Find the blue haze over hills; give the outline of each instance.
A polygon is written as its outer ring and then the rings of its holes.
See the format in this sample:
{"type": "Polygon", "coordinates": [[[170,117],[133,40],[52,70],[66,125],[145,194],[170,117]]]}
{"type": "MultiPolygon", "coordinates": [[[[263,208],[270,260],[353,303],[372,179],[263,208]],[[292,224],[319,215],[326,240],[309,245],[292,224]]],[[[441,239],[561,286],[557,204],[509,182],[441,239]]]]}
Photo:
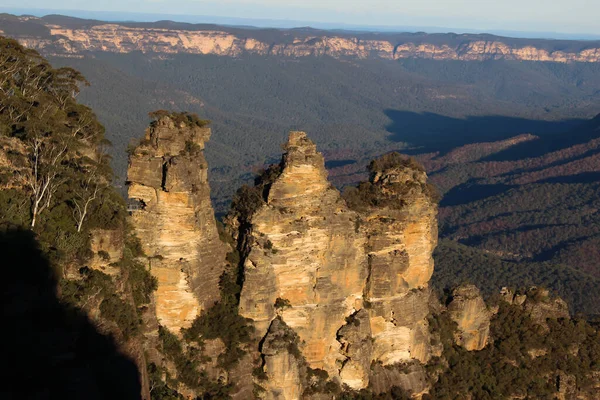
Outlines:
{"type": "Polygon", "coordinates": [[[153,22],[163,20],[168,20],[186,23],[206,23],[230,26],[236,26],[285,29],[301,27],[309,27],[318,29],[369,32],[416,32],[439,33],[488,33],[503,36],[518,38],[533,38],[579,40],[600,40],[600,35],[596,34],[506,30],[490,29],[470,29],[451,27],[430,26],[386,25],[364,25],[285,19],[270,19],[244,18],[202,15],[164,14],[102,11],[39,9],[0,7],[0,12],[18,15],[29,15],[40,17],[47,15],[56,14],[80,18],[116,22],[153,22]]]}

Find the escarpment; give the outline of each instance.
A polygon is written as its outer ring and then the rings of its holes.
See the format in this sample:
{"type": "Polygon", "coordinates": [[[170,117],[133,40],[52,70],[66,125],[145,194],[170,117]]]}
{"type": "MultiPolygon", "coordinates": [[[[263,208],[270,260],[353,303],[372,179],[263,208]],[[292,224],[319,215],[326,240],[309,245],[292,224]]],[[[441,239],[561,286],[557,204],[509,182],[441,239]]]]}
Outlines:
{"type": "Polygon", "coordinates": [[[201,311],[209,307],[220,298],[218,280],[224,270],[226,247],[219,239],[207,181],[207,164],[203,155],[204,143],[210,138],[210,129],[185,115],[157,115],[155,120],[148,129],[144,138],[131,154],[128,175],[131,222],[146,254],[149,268],[158,281],[158,288],[155,294],[157,318],[160,324],[177,334],[182,327],[188,327],[201,311]]]}
{"type": "MultiPolygon", "coordinates": [[[[85,21],[85,26],[78,27],[50,24],[41,19],[26,17],[20,22],[41,25],[31,34],[27,34],[27,29],[16,30],[14,35],[23,45],[49,54],[80,57],[89,52],[129,53],[139,51],[146,53],[181,54],[211,54],[220,56],[235,57],[248,54],[294,57],[329,56],[337,58],[376,59],[388,59],[419,58],[439,60],[483,61],[488,60],[512,60],[569,63],[573,62],[600,63],[600,45],[596,42],[584,42],[574,46],[550,46],[544,41],[515,40],[487,35],[449,35],[441,40],[439,36],[403,34],[349,35],[323,31],[315,31],[308,33],[282,31],[278,34],[263,31],[261,35],[250,31],[217,27],[198,29],[187,25],[175,30],[172,25],[163,27],[121,24],[85,21]]],[[[15,22],[11,21],[9,28],[13,28],[15,22]]],[[[0,18],[0,30],[4,26],[0,18]]]]}

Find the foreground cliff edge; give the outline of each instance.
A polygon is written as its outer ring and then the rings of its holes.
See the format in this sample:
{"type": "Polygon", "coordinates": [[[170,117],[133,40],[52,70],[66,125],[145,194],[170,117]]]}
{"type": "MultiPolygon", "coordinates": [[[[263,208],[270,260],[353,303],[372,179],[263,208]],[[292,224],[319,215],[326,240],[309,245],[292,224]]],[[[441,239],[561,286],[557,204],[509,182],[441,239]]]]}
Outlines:
{"type": "MultiPolygon", "coordinates": [[[[130,221],[146,253],[146,265],[159,282],[145,332],[149,361],[155,373],[152,384],[169,393],[178,392],[188,398],[206,395],[221,398],[301,399],[360,398],[368,394],[392,398],[444,398],[441,394],[465,390],[479,398],[476,388],[459,388],[467,382],[459,365],[447,370],[455,356],[475,366],[484,358],[504,353],[494,322],[516,312],[533,336],[540,335],[539,343],[532,343],[496,364],[501,368],[519,363],[521,350],[539,368],[562,354],[541,338],[563,333],[546,318],[571,324],[566,304],[537,289],[515,294],[507,289],[491,309],[474,286],[457,288],[442,305],[427,285],[434,269],[432,254],[437,242],[437,197],[420,165],[393,152],[370,163],[370,180],[341,193],[328,182],[323,157],[304,132],[291,132],[281,162],[266,169],[253,185],[240,188],[222,227],[215,221],[210,202],[203,148],[211,133],[205,122],[190,114],[157,112],[140,145],[131,151],[129,173],[130,221]]],[[[543,390],[557,398],[590,397],[599,390],[594,360],[576,374],[551,366],[541,378],[543,390]]],[[[579,344],[573,359],[598,351],[598,333],[590,329],[567,347],[579,344]]],[[[482,372],[499,378],[497,391],[519,395],[526,381],[501,380],[495,368],[482,372]]],[[[521,325],[507,336],[521,335],[521,325]]],[[[538,386],[525,393],[537,393],[538,386]]],[[[523,364],[525,370],[535,366],[523,364]]]]}

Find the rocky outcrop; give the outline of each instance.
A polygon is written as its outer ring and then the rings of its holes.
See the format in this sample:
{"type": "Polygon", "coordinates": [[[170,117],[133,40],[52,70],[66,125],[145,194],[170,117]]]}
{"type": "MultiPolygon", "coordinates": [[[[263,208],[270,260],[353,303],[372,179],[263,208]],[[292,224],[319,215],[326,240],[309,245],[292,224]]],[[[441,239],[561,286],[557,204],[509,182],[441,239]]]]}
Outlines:
{"type": "MultiPolygon", "coordinates": [[[[277,318],[298,335],[298,352],[309,368],[325,370],[332,381],[357,389],[367,388],[372,374],[371,365],[377,363],[386,366],[415,361],[425,363],[431,356],[428,322],[430,292],[427,285],[433,271],[432,253],[437,241],[436,205],[429,192],[424,172],[402,159],[383,161],[383,166],[372,174],[370,188],[385,198],[384,205],[359,207],[346,199],[328,182],[323,157],[303,132],[292,132],[285,147],[286,152],[279,167],[269,170],[270,181],[257,187],[253,198],[259,203],[242,222],[232,222],[240,232],[239,243],[245,244],[243,250],[244,281],[240,299],[239,314],[253,320],[258,338],[268,338],[277,318]]],[[[289,375],[298,375],[294,368],[286,366],[287,354],[277,370],[271,369],[272,380],[289,382],[289,375]]],[[[413,387],[415,394],[425,389],[413,387]]]]}
{"type": "Polygon", "coordinates": [[[279,41],[270,41],[260,35],[253,37],[252,32],[234,31],[223,29],[194,30],[161,28],[150,26],[130,26],[115,24],[99,24],[78,28],[47,24],[44,28],[48,31],[47,35],[38,37],[21,33],[16,38],[25,46],[53,54],[71,56],[80,56],[86,52],[97,51],[120,53],[136,52],[173,54],[177,53],[206,54],[235,57],[245,54],[271,55],[291,57],[328,56],[339,58],[346,57],[363,59],[370,58],[390,59],[413,58],[476,61],[504,59],[510,60],[553,62],[600,62],[600,46],[595,43],[565,51],[561,48],[547,49],[525,42],[516,45],[507,43],[506,38],[482,37],[465,35],[459,40],[453,37],[446,43],[421,37],[381,38],[370,34],[366,38],[323,32],[313,32],[307,35],[292,33],[279,41]]]}
{"type": "Polygon", "coordinates": [[[535,287],[531,287],[525,291],[516,293],[507,288],[502,288],[501,295],[503,300],[510,304],[518,306],[527,312],[534,321],[544,327],[546,327],[546,319],[570,319],[569,306],[561,297],[553,297],[548,289],[535,287]]]}
{"type": "Polygon", "coordinates": [[[114,275],[120,273],[120,269],[111,265],[121,260],[123,254],[124,238],[122,229],[115,230],[95,229],[90,232],[90,247],[92,252],[92,256],[89,262],[89,267],[100,270],[110,275],[114,275]]]}
{"type": "Polygon", "coordinates": [[[282,319],[276,317],[271,324],[262,345],[263,370],[267,378],[262,384],[265,394],[264,398],[268,400],[280,400],[297,399],[301,398],[303,383],[302,385],[301,369],[304,367],[302,357],[297,349],[298,339],[293,330],[288,327],[282,319]]]}
{"type": "Polygon", "coordinates": [[[339,365],[344,359],[336,333],[345,323],[345,319],[362,307],[363,291],[367,273],[364,249],[365,239],[355,228],[356,213],[349,210],[339,193],[327,180],[323,157],[303,132],[291,132],[282,163],[282,171],[272,184],[266,196],[266,202],[255,212],[250,221],[252,228],[246,241],[252,243],[244,264],[244,282],[240,302],[240,314],[253,320],[259,336],[263,337],[276,314],[297,333],[301,341],[299,347],[309,366],[327,371],[331,377],[339,377],[339,365]],[[276,309],[277,298],[290,305],[276,309]]]}
{"type": "Polygon", "coordinates": [[[342,352],[346,358],[344,361],[340,370],[340,377],[342,381],[351,388],[356,390],[365,387],[369,379],[373,348],[371,328],[369,314],[366,309],[362,309],[355,314],[348,318],[347,323],[338,332],[338,340],[342,345],[342,352]]]}
{"type": "Polygon", "coordinates": [[[428,283],[433,272],[433,262],[432,253],[437,243],[437,206],[429,194],[424,171],[400,160],[388,164],[383,157],[379,166],[377,161],[371,164],[371,176],[369,184],[362,189],[366,193],[375,193],[375,197],[361,213],[361,228],[367,238],[369,276],[365,291],[366,298],[370,305],[371,326],[374,342],[373,360],[386,366],[415,359],[426,363],[431,356],[427,318],[429,314],[429,296],[428,283]]]}
{"type": "Polygon", "coordinates": [[[155,294],[157,316],[160,324],[177,334],[182,327],[188,327],[198,314],[220,298],[218,282],[224,268],[226,247],[219,239],[213,210],[211,205],[207,180],[207,165],[202,152],[205,143],[210,137],[210,129],[184,119],[174,119],[168,116],[160,116],[147,130],[145,138],[130,157],[128,176],[129,187],[128,194],[132,206],[130,220],[146,254],[150,271],[158,280],[158,289],[155,294]]]}
{"type": "Polygon", "coordinates": [[[379,394],[389,392],[390,388],[399,387],[414,398],[421,398],[423,394],[428,392],[430,386],[429,378],[424,367],[418,363],[411,363],[406,365],[400,365],[393,367],[385,367],[380,364],[375,364],[373,368],[370,386],[374,394],[379,394]]]}
{"type": "Polygon", "coordinates": [[[492,314],[488,309],[480,293],[478,288],[473,285],[464,285],[454,290],[452,294],[452,300],[448,307],[448,311],[452,320],[458,325],[457,334],[455,338],[456,343],[469,351],[475,351],[483,349],[488,343],[490,338],[490,319],[492,314]]]}
{"type": "MultiPolygon", "coordinates": [[[[373,378],[379,394],[398,384],[416,396],[428,389],[424,364],[433,356],[427,318],[430,312],[430,292],[428,285],[433,269],[432,253],[437,241],[436,206],[422,169],[396,154],[375,161],[367,191],[359,187],[359,198],[375,196],[362,206],[340,194],[328,181],[323,157],[303,132],[291,132],[280,165],[267,170],[255,188],[248,188],[244,199],[235,200],[233,210],[227,221],[240,253],[241,285],[238,310],[255,327],[254,344],[247,344],[243,363],[224,376],[215,363],[206,366],[213,381],[222,377],[236,383],[236,397],[258,390],[266,399],[297,399],[307,393],[316,398],[328,380],[358,390],[368,387],[373,378]],[[252,364],[262,371],[253,383],[249,380],[252,364]]],[[[210,203],[203,147],[211,132],[196,120],[160,114],[146,132],[146,136],[130,157],[129,178],[131,222],[146,254],[150,270],[158,279],[158,287],[152,307],[159,323],[176,333],[219,298],[219,278],[224,270],[226,247],[219,239],[210,203]]],[[[218,352],[225,351],[222,345],[210,358],[217,361],[218,352]]]]}

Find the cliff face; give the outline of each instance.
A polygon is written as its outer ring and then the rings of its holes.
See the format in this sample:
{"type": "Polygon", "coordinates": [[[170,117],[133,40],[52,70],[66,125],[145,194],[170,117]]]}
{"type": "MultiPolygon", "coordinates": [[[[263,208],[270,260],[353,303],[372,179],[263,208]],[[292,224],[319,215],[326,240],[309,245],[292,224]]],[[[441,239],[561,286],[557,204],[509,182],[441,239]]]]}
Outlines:
{"type": "Polygon", "coordinates": [[[371,185],[387,199],[388,206],[368,207],[361,215],[367,240],[369,277],[366,287],[366,295],[370,304],[371,326],[374,342],[373,360],[389,365],[414,359],[427,362],[431,355],[428,327],[426,318],[429,314],[429,301],[430,293],[427,285],[433,272],[433,262],[432,253],[437,243],[437,207],[423,190],[426,180],[425,172],[402,166],[395,166],[390,168],[386,167],[378,171],[372,171],[371,185]]]}
{"type": "MultiPolygon", "coordinates": [[[[247,243],[244,260],[244,279],[239,308],[240,314],[253,320],[258,337],[270,342],[275,321],[279,320],[297,334],[299,353],[309,368],[325,370],[330,379],[356,389],[366,388],[374,375],[371,368],[373,362],[386,366],[417,361],[410,374],[423,374],[418,362],[427,362],[431,356],[428,322],[430,293],[427,285],[433,271],[432,253],[437,239],[436,207],[424,190],[426,175],[407,166],[386,168],[372,177],[371,184],[377,186],[393,206],[351,209],[338,191],[329,184],[322,156],[304,132],[291,132],[279,173],[263,192],[264,203],[254,211],[241,238],[241,243],[247,243]]],[[[290,355],[266,354],[263,346],[263,369],[269,376],[269,381],[294,382],[301,386],[305,384],[295,366],[287,368],[290,355]]],[[[400,374],[407,385],[411,382],[419,387],[405,387],[418,394],[425,389],[414,380],[400,374]]],[[[381,377],[376,379],[382,388],[389,379],[381,377]]]]}
{"type": "Polygon", "coordinates": [[[188,327],[200,311],[207,308],[220,298],[218,282],[224,268],[226,248],[219,238],[210,199],[207,178],[207,165],[202,153],[204,142],[210,138],[210,130],[196,125],[177,122],[168,117],[161,117],[147,130],[145,138],[131,156],[128,173],[129,189],[128,194],[136,209],[131,212],[131,222],[147,256],[151,273],[158,279],[158,289],[155,295],[157,316],[160,323],[176,333],[183,327],[188,327]]]}
{"type": "Polygon", "coordinates": [[[326,370],[330,376],[339,376],[339,364],[344,360],[340,344],[337,340],[337,332],[345,323],[346,318],[362,307],[363,290],[367,272],[364,248],[364,238],[355,228],[356,214],[347,208],[338,191],[328,183],[322,155],[317,153],[315,145],[301,132],[291,132],[284,157],[282,173],[270,187],[266,204],[254,214],[251,221],[252,229],[248,240],[253,244],[245,261],[245,278],[240,301],[240,315],[253,319],[259,336],[264,336],[268,327],[276,314],[292,329],[297,333],[301,341],[300,348],[310,367],[326,370]],[[277,298],[289,302],[289,307],[276,308],[277,298]]]}
{"type": "Polygon", "coordinates": [[[248,54],[271,55],[294,57],[321,56],[325,55],[336,57],[396,59],[405,58],[422,58],[442,60],[458,60],[475,61],[503,59],[512,60],[555,62],[600,62],[600,46],[592,45],[573,51],[549,50],[526,44],[518,45],[509,45],[500,38],[487,40],[465,38],[461,41],[453,41],[447,44],[419,40],[411,41],[397,41],[372,38],[367,39],[323,33],[319,33],[312,36],[298,36],[279,41],[272,41],[250,37],[243,33],[232,33],[225,30],[193,30],[146,27],[134,27],[115,24],[105,24],[82,28],[73,28],[56,25],[46,24],[50,35],[43,37],[21,34],[16,37],[23,45],[50,53],[68,55],[79,55],[87,51],[101,51],[121,53],[137,51],[148,53],[168,53],[212,54],[232,57],[248,54]]]}

